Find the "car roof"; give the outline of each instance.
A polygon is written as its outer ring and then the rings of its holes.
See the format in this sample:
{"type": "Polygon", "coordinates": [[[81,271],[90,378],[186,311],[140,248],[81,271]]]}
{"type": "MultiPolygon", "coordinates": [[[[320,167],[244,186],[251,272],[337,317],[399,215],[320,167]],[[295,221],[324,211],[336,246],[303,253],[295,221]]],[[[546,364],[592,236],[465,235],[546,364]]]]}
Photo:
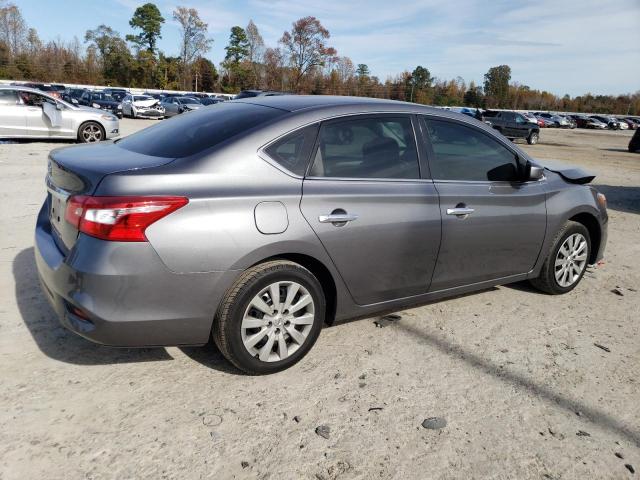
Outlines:
{"type": "Polygon", "coordinates": [[[232,102],[245,103],[281,109],[285,111],[294,112],[302,110],[309,110],[324,109],[329,107],[346,106],[351,106],[373,111],[378,110],[417,111],[436,113],[441,115],[444,110],[413,103],[391,100],[362,97],[318,95],[280,95],[278,96],[261,96],[231,100],[232,102]]]}

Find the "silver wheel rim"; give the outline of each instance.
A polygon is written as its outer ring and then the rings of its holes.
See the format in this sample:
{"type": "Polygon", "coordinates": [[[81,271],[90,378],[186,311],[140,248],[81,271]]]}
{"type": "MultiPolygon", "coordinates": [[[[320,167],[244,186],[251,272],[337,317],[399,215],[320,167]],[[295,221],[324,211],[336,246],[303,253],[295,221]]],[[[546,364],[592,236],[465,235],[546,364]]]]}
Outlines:
{"type": "Polygon", "coordinates": [[[97,125],[91,124],[86,126],[85,126],[82,132],[83,139],[87,142],[96,142],[101,140],[102,136],[102,131],[97,125]]]}
{"type": "Polygon", "coordinates": [[[243,343],[248,352],[254,357],[264,362],[274,362],[286,359],[301,347],[306,341],[311,331],[315,318],[315,311],[313,298],[305,287],[298,283],[290,281],[279,281],[271,284],[259,292],[251,301],[244,314],[241,325],[241,334],[243,343]]]}
{"type": "Polygon", "coordinates": [[[569,287],[575,284],[579,279],[585,269],[587,264],[588,246],[586,238],[581,233],[575,233],[566,238],[558,251],[555,261],[555,278],[558,284],[562,287],[569,287]]]}

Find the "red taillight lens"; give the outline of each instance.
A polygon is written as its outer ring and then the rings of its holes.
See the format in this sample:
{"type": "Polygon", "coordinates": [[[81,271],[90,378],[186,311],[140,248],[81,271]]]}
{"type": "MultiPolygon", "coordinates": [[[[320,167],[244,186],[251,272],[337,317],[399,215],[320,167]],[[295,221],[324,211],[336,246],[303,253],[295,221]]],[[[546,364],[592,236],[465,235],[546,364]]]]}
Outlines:
{"type": "Polygon", "coordinates": [[[188,199],[183,197],[140,197],[136,196],[110,197],[72,196],[68,201],[65,215],[65,219],[83,233],[105,240],[138,242],[147,241],[145,231],[148,226],[188,203],[188,199]]]}

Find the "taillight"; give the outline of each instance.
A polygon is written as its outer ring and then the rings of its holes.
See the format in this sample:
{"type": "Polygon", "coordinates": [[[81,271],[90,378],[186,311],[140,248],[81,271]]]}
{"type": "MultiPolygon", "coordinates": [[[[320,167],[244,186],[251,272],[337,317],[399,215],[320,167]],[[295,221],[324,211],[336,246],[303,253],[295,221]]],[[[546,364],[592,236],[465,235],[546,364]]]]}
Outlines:
{"type": "Polygon", "coordinates": [[[115,241],[141,242],[146,241],[145,230],[153,223],[189,203],[186,197],[159,197],[151,196],[147,197],[135,196],[111,197],[73,196],[68,199],[65,215],[65,219],[81,232],[94,237],[106,240],[115,241]]]}

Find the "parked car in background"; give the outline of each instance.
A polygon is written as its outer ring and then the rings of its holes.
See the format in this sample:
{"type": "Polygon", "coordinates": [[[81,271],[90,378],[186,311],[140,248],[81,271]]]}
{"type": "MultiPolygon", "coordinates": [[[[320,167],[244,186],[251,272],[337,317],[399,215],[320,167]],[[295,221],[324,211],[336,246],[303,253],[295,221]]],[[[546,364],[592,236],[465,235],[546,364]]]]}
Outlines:
{"type": "Polygon", "coordinates": [[[632,117],[626,117],[625,119],[629,125],[630,128],[632,129],[636,129],[640,127],[640,119],[632,117]]]}
{"type": "Polygon", "coordinates": [[[628,148],[629,152],[640,152],[640,128],[637,128],[632,138],[629,143],[628,148]]]}
{"type": "Polygon", "coordinates": [[[537,144],[539,137],[539,128],[537,124],[530,121],[520,113],[511,111],[496,111],[488,110],[484,112],[484,119],[490,121],[493,128],[501,133],[506,137],[510,139],[521,138],[526,139],[527,143],[532,144],[537,144]]]}
{"type": "Polygon", "coordinates": [[[589,118],[595,119],[601,122],[606,125],[608,129],[616,130],[620,128],[620,125],[618,120],[613,117],[604,116],[600,115],[593,115],[589,118]]]}
{"type": "Polygon", "coordinates": [[[167,95],[163,94],[157,93],[144,92],[143,95],[149,96],[156,99],[161,101],[167,95]]]}
{"type": "Polygon", "coordinates": [[[543,123],[542,128],[557,128],[558,126],[556,122],[550,119],[536,115],[536,119],[537,118],[539,122],[539,126],[541,121],[543,123]]]}
{"type": "Polygon", "coordinates": [[[38,216],[35,232],[35,261],[44,292],[66,328],[96,342],[118,346],[171,345],[206,345],[212,337],[221,353],[238,368],[251,374],[267,374],[286,369],[302,359],[316,342],[324,323],[374,315],[501,284],[530,280],[535,287],[550,294],[568,293],[578,285],[588,266],[602,259],[607,237],[606,198],[587,184],[594,177],[576,167],[543,166],[492,129],[460,114],[414,104],[353,97],[284,96],[221,103],[148,128],[109,145],[55,150],[50,154],[47,197],[38,216]]]}
{"type": "Polygon", "coordinates": [[[538,123],[539,122],[537,118],[532,113],[528,112],[520,112],[520,114],[526,118],[529,122],[537,124],[540,126],[538,123]]]}
{"type": "Polygon", "coordinates": [[[61,98],[62,94],[66,87],[64,85],[56,84],[34,83],[25,83],[21,85],[29,88],[33,88],[46,93],[55,98],[61,98]]]}
{"type": "Polygon", "coordinates": [[[102,91],[92,91],[86,90],[81,96],[78,101],[80,105],[87,106],[111,112],[119,118],[122,118],[122,107],[121,103],[117,101],[109,94],[102,91]]]}
{"type": "Polygon", "coordinates": [[[204,97],[199,99],[200,103],[205,106],[211,105],[222,102],[222,100],[217,98],[208,97],[204,97]]]}
{"type": "Polygon", "coordinates": [[[11,86],[13,87],[0,87],[0,138],[32,138],[45,139],[49,138],[70,139],[76,139],[80,142],[95,142],[119,136],[119,122],[116,116],[98,109],[73,105],[39,90],[25,87],[11,86]]]}
{"type": "Polygon", "coordinates": [[[275,96],[286,95],[286,93],[276,91],[260,90],[243,90],[234,97],[234,99],[250,98],[254,97],[265,96],[275,96]]]}
{"type": "Polygon", "coordinates": [[[554,126],[560,128],[571,128],[571,123],[564,117],[556,114],[552,114],[548,112],[539,112],[535,114],[539,118],[543,118],[548,121],[553,123],[554,126]]]}
{"type": "Polygon", "coordinates": [[[82,95],[86,90],[82,88],[67,88],[62,92],[61,97],[64,100],[69,103],[75,104],[75,105],[79,104],[79,100],[82,95]]]}
{"type": "Polygon", "coordinates": [[[165,97],[161,103],[165,110],[165,117],[171,117],[182,113],[200,109],[203,105],[197,99],[189,97],[181,97],[174,96],[170,97],[165,97]]]}
{"type": "Polygon", "coordinates": [[[122,101],[122,108],[123,116],[128,116],[134,118],[151,118],[162,119],[165,115],[165,109],[159,100],[147,95],[137,95],[127,94],[122,101]]]}
{"type": "Polygon", "coordinates": [[[615,120],[617,121],[618,125],[618,129],[623,130],[627,130],[630,128],[628,122],[624,119],[616,118],[615,120]]]}
{"type": "Polygon", "coordinates": [[[126,89],[120,88],[105,88],[103,91],[108,94],[116,101],[121,102],[128,93],[126,89]]]}
{"type": "Polygon", "coordinates": [[[564,119],[568,122],[568,128],[573,129],[577,128],[577,124],[575,120],[570,116],[572,115],[557,115],[560,117],[564,119]]]}

